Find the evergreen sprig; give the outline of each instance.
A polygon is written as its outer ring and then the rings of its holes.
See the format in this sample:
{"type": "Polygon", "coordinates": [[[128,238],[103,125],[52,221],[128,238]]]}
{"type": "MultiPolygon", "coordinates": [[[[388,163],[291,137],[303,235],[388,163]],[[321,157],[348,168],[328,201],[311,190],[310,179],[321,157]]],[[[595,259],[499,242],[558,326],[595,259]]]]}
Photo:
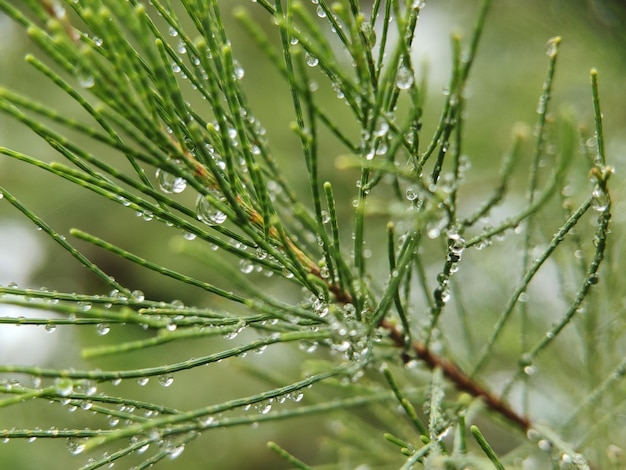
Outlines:
{"type": "MultiPolygon", "coordinates": [[[[71,454],[91,453],[83,468],[98,468],[122,460],[144,469],[167,457],[176,458],[196,439],[217,429],[324,414],[349,418],[336,438],[346,465],[362,463],[398,468],[461,468],[516,465],[513,456],[499,455],[475,423],[488,418],[503,421],[527,456],[543,449],[575,468],[590,468],[583,451],[587,436],[570,432],[571,423],[604,397],[610,410],[624,405],[613,394],[626,369],[618,360],[573,408],[563,407],[564,422],[547,422],[531,405],[538,363],[545,356],[556,362],[567,348],[557,340],[599,301],[595,295],[610,231],[611,199],[596,70],[591,73],[596,155],[586,162],[578,157],[579,132],[568,115],[555,119],[550,106],[561,38],[548,41],[548,73],[540,97],[524,207],[491,224],[484,223],[509,194],[530,138],[526,127],[517,128],[492,193],[468,211],[464,203],[467,88],[492,2],[483,0],[470,37],[452,36],[452,72],[440,116],[430,136],[422,130],[426,91],[424,82],[418,82],[411,50],[423,0],[375,0],[367,8],[354,0],[314,2],[313,10],[299,1],[257,0],[254,8],[237,7],[234,16],[284,80],[295,119],[292,126],[304,164],[307,196],[281,170],[282,164],[247,96],[243,68],[236,58],[218,0],[80,1],[29,0],[17,7],[7,0],[0,0],[0,10],[24,28],[44,58],[29,53],[25,60],[86,113],[79,121],[50,106],[0,87],[0,110],[41,137],[64,162],[50,162],[1,146],[0,154],[47,172],[180,233],[171,246],[221,273],[208,279],[182,272],[76,227],[69,231],[69,239],[24,205],[4,181],[0,195],[100,280],[104,290],[93,295],[0,285],[0,303],[41,312],[41,317],[2,317],[0,323],[24,327],[96,325],[103,336],[115,325],[149,331],[151,336],[83,348],[83,358],[64,367],[0,364],[0,410],[37,400],[95,415],[87,426],[66,421],[47,429],[4,420],[0,435],[5,440],[42,438],[67,440],[71,454]],[[166,405],[170,400],[137,399],[114,387],[131,379],[144,386],[152,377],[167,388],[179,374],[212,370],[199,368],[273,348],[299,349],[317,360],[304,362],[301,378],[290,378],[267,359],[247,372],[267,383],[264,391],[194,408],[166,405]],[[460,270],[473,277],[491,263],[486,255],[497,240],[522,233],[520,277],[496,316],[480,316],[461,300],[466,296],[480,297],[460,270]],[[209,307],[159,298],[147,299],[143,293],[117,281],[74,245],[75,239],[209,295],[209,307]],[[550,327],[530,325],[531,310],[548,303],[533,291],[533,282],[556,254],[574,246],[579,254],[562,267],[579,266],[572,285],[563,280],[562,293],[569,304],[550,327]],[[143,367],[146,359],[105,370],[90,365],[94,357],[123,356],[170,344],[186,344],[195,339],[208,345],[205,354],[143,367]],[[333,158],[339,169],[359,171],[355,195],[323,179],[320,168],[327,163],[319,144],[329,136],[340,146],[333,158]],[[581,167],[592,176],[591,188],[580,188],[578,205],[558,197],[581,167]],[[326,110],[317,88],[327,87],[344,103],[351,123],[326,110]],[[260,23],[261,14],[270,16],[276,32],[273,38],[260,23]],[[511,330],[522,325],[520,343],[510,348],[511,330]],[[258,285],[261,271],[282,291],[258,285]],[[588,219],[596,232],[573,231],[588,219]],[[518,390],[527,398],[520,407],[511,394],[518,390]],[[352,421],[377,429],[371,436],[352,421]],[[67,136],[78,133],[94,146],[67,136]],[[460,329],[449,316],[458,313],[460,329]],[[468,427],[477,444],[466,439],[468,427]],[[102,418],[113,426],[104,430],[102,418]]],[[[312,467],[272,441],[267,446],[297,469],[312,467]]],[[[551,381],[546,372],[538,388],[551,381]]]]}

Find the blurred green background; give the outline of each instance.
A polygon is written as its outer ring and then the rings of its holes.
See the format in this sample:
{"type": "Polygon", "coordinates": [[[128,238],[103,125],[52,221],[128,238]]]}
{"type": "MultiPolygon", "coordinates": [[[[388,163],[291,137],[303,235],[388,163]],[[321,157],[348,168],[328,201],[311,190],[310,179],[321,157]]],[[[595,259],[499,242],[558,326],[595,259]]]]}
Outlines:
{"type": "MultiPolygon", "coordinates": [[[[473,165],[467,185],[480,193],[497,172],[499,157],[510,146],[511,130],[519,120],[535,125],[537,103],[546,71],[545,41],[558,34],[562,39],[552,110],[572,110],[580,121],[592,126],[592,109],[589,76],[590,67],[598,68],[605,123],[608,162],[617,168],[611,185],[615,199],[612,249],[617,266],[621,264],[624,217],[622,170],[626,156],[626,7],[623,1],[579,0],[496,0],[490,15],[470,84],[465,150],[473,165]]],[[[74,227],[84,229],[120,246],[197,277],[214,281],[220,276],[208,266],[170,252],[169,242],[181,236],[155,222],[147,223],[117,205],[35,169],[2,157],[0,161],[0,182],[62,234],[74,227]]],[[[320,417],[263,426],[260,430],[242,429],[235,433],[220,431],[207,433],[175,460],[165,462],[158,468],[285,468],[285,464],[263,448],[267,440],[276,440],[306,461],[317,462],[331,458],[319,441],[330,425],[320,417]]],[[[288,88],[229,14],[236,4],[248,5],[266,31],[274,30],[264,10],[249,1],[221,1],[236,57],[247,72],[243,80],[255,113],[267,129],[275,156],[295,188],[306,186],[305,169],[298,142],[287,126],[293,119],[288,88]]],[[[16,282],[21,286],[47,288],[71,292],[102,293],[103,286],[92,276],[84,276],[84,269],[7,204],[0,202],[0,283],[16,282]]],[[[424,126],[426,135],[436,124],[450,70],[450,31],[459,31],[465,39],[470,33],[480,2],[463,0],[429,1],[420,18],[414,58],[429,61],[429,94],[426,104],[424,126]]],[[[146,333],[115,328],[103,339],[91,328],[36,335],[10,327],[0,327],[0,359],[4,362],[35,362],[50,366],[66,365],[82,345],[133,338],[146,333]]],[[[23,31],[0,15],[0,84],[43,102],[73,117],[82,117],[80,110],[49,82],[22,60],[27,51],[42,56],[29,42],[23,31]]],[[[263,390],[265,385],[227,364],[220,364],[204,382],[181,374],[166,394],[156,383],[140,388],[134,384],[123,384],[124,392],[149,400],[157,396],[193,407],[263,390]]],[[[168,301],[179,299],[188,304],[220,306],[203,292],[163,278],[111,256],[97,248],[77,243],[93,261],[129,288],[143,290],[148,298],[168,301]]],[[[74,468],[79,465],[60,442],[39,440],[35,443],[15,442],[0,446],[0,466],[6,469],[74,468]]],[[[349,214],[356,173],[335,171],[334,159],[345,151],[331,138],[319,148],[322,157],[321,180],[332,180],[343,214],[349,214]]],[[[48,161],[62,158],[24,127],[0,115],[0,144],[48,161]]],[[[124,364],[149,365],[207,353],[205,342],[187,343],[184,351],[168,347],[142,354],[99,362],[90,367],[123,368],[124,364]]],[[[0,411],[2,426],[46,426],[66,419],[67,411],[32,404],[0,411]]],[[[281,375],[297,377],[299,356],[278,349],[273,358],[281,375]]],[[[330,113],[345,113],[344,105],[330,96],[323,100],[330,113]]],[[[623,281],[615,295],[624,296],[623,281]]],[[[67,135],[84,143],[82,136],[67,135]]]]}

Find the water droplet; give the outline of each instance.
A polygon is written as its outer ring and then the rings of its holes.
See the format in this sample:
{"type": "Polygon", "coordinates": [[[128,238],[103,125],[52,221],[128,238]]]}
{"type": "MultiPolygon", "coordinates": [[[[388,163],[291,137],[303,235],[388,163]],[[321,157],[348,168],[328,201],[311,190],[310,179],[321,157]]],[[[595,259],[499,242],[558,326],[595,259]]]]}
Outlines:
{"type": "Polygon", "coordinates": [[[348,303],[343,306],[344,315],[345,313],[346,317],[354,317],[356,313],[356,308],[353,303],[348,303]]]}
{"type": "Polygon", "coordinates": [[[603,212],[607,210],[610,204],[610,200],[609,196],[606,191],[602,189],[598,184],[592,191],[592,207],[595,211],[599,212],[603,212]]]}
{"type": "Polygon", "coordinates": [[[537,441],[540,437],[540,433],[536,430],[532,428],[528,430],[526,434],[528,439],[531,441],[537,441]]]}
{"type": "Polygon", "coordinates": [[[351,345],[351,342],[347,340],[343,340],[332,344],[331,347],[332,350],[340,352],[347,352],[351,345]]]}
{"type": "Polygon", "coordinates": [[[537,444],[540,450],[547,452],[551,450],[552,446],[552,444],[549,440],[545,439],[540,439],[537,444]]]}
{"type": "Polygon", "coordinates": [[[140,290],[135,290],[131,292],[131,295],[134,300],[138,302],[141,302],[145,300],[145,294],[140,290]]]}
{"type": "Polygon", "coordinates": [[[174,379],[172,375],[168,374],[167,375],[163,375],[158,377],[158,381],[161,386],[168,387],[173,383],[174,379]]]}
{"type": "Polygon", "coordinates": [[[377,146],[375,152],[376,155],[384,155],[387,151],[389,147],[387,141],[380,141],[377,146]]]}
{"type": "Polygon", "coordinates": [[[73,391],[74,387],[72,380],[68,378],[59,377],[54,380],[54,386],[55,392],[61,396],[66,396],[70,395],[73,391]]]}
{"type": "Polygon", "coordinates": [[[197,236],[194,234],[190,232],[185,231],[184,233],[183,231],[183,237],[187,240],[191,241],[195,239],[196,239],[197,236]]]}
{"type": "Polygon", "coordinates": [[[109,416],[107,419],[108,423],[110,427],[114,427],[118,425],[120,421],[120,418],[116,416],[109,416]]]}
{"type": "Polygon", "coordinates": [[[418,193],[417,188],[413,186],[410,186],[406,188],[406,198],[410,201],[415,201],[418,197],[418,193]]]}
{"type": "Polygon", "coordinates": [[[239,263],[241,272],[245,274],[247,274],[251,273],[254,269],[254,265],[250,260],[246,259],[242,259],[239,263]]]}
{"type": "Polygon", "coordinates": [[[439,287],[435,289],[434,294],[435,300],[440,302],[441,304],[445,304],[449,301],[451,296],[450,292],[447,288],[439,287]]]}
{"type": "Polygon", "coordinates": [[[333,83],[332,86],[332,88],[336,95],[338,99],[344,99],[345,97],[345,95],[341,86],[342,85],[336,84],[338,83],[333,83]]]}
{"type": "MultiPolygon", "coordinates": [[[[365,159],[369,161],[373,160],[375,156],[375,149],[373,148],[369,148],[365,154],[365,159]]],[[[357,182],[357,187],[360,187],[360,181],[357,182]]]]}
{"type": "Polygon", "coordinates": [[[206,427],[210,426],[215,422],[215,418],[212,416],[206,416],[199,419],[202,426],[206,427]]]}
{"type": "Polygon", "coordinates": [[[314,341],[310,341],[304,340],[300,342],[298,346],[301,351],[308,353],[312,353],[316,351],[318,347],[318,343],[314,341]]]}
{"type": "Polygon", "coordinates": [[[231,331],[227,333],[222,337],[227,340],[231,340],[237,337],[240,332],[241,332],[243,328],[238,328],[236,329],[231,331]]]}
{"type": "Polygon", "coordinates": [[[460,257],[465,249],[465,239],[457,233],[451,231],[448,235],[448,242],[449,252],[457,258],[459,258],[455,260],[457,261],[461,258],[460,257]]]}
{"type": "Polygon", "coordinates": [[[107,335],[110,331],[110,327],[109,324],[105,323],[100,323],[96,326],[97,334],[101,336],[107,335]]]}
{"type": "Polygon", "coordinates": [[[313,67],[314,67],[319,64],[319,59],[313,55],[309,53],[306,53],[305,58],[305,60],[308,66],[313,67]]]}
{"type": "Polygon", "coordinates": [[[412,86],[414,82],[414,78],[412,72],[408,67],[402,66],[397,71],[395,83],[397,88],[401,90],[407,90],[412,86]]]}
{"type": "Polygon", "coordinates": [[[171,460],[175,459],[181,455],[184,451],[185,449],[185,445],[181,444],[177,446],[168,451],[168,456],[171,460]]]}
{"type": "Polygon", "coordinates": [[[385,119],[381,117],[376,122],[375,129],[374,127],[373,134],[374,136],[381,137],[386,136],[389,130],[389,124],[386,119],[385,119]]]}
{"type": "Polygon", "coordinates": [[[79,86],[86,89],[92,88],[95,84],[95,79],[93,75],[85,73],[80,73],[80,71],[77,75],[77,78],[79,86]]]}
{"type": "Polygon", "coordinates": [[[208,225],[219,225],[225,222],[227,218],[226,214],[215,208],[206,198],[201,195],[199,195],[196,202],[196,206],[197,218],[208,225]]]}
{"type": "Polygon", "coordinates": [[[174,27],[170,27],[168,31],[169,35],[173,37],[177,37],[179,33],[178,32],[174,27]]]}
{"type": "Polygon", "coordinates": [[[411,4],[411,8],[414,9],[420,9],[424,8],[426,3],[425,0],[413,0],[413,2],[411,4]]]}
{"type": "Polygon", "coordinates": [[[160,168],[158,168],[155,175],[160,188],[164,192],[169,194],[173,193],[176,194],[180,193],[186,189],[187,183],[185,179],[171,174],[166,172],[160,168]]]}
{"type": "Polygon", "coordinates": [[[149,378],[147,377],[141,377],[137,379],[137,384],[140,386],[144,386],[149,383],[149,378]]]}
{"type": "Polygon", "coordinates": [[[538,114],[542,114],[545,113],[546,109],[546,97],[542,95],[539,99],[537,104],[536,111],[538,114]]]}
{"type": "Polygon", "coordinates": [[[257,259],[262,260],[266,259],[268,255],[268,254],[266,251],[259,247],[260,248],[256,248],[255,252],[257,259]]]}
{"type": "Polygon", "coordinates": [[[45,328],[46,332],[51,333],[52,333],[56,330],[57,326],[55,324],[49,323],[45,325],[45,328]]]}
{"type": "Polygon", "coordinates": [[[91,380],[85,380],[83,381],[82,381],[79,387],[82,392],[86,395],[90,396],[94,395],[97,391],[97,386],[95,381],[91,380]]]}
{"type": "Polygon", "coordinates": [[[518,362],[520,366],[522,369],[523,373],[529,376],[534,374],[536,372],[536,368],[533,364],[532,356],[527,353],[524,353],[520,358],[518,362]]]}
{"type": "Polygon", "coordinates": [[[84,451],[85,447],[85,442],[83,439],[79,439],[69,438],[66,445],[68,450],[72,455],[76,455],[80,454],[84,451]]]}
{"type": "Polygon", "coordinates": [[[233,67],[234,65],[234,71],[233,75],[236,80],[240,80],[244,77],[245,73],[245,72],[244,68],[239,64],[240,63],[234,62],[233,67]]]}
{"type": "Polygon", "coordinates": [[[535,374],[536,372],[536,367],[532,365],[529,365],[523,368],[524,375],[531,376],[535,374]]]}

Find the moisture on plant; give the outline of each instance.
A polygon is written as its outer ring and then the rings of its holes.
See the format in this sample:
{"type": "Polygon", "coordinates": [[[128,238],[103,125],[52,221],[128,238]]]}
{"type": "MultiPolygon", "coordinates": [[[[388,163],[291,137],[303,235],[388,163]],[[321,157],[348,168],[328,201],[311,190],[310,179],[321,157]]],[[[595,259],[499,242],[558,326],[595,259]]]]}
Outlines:
{"type": "Polygon", "coordinates": [[[463,3],[462,27],[450,33],[447,44],[430,44],[442,57],[420,57],[430,2],[411,0],[332,1],[104,0],[0,0],[0,26],[25,42],[26,54],[17,71],[38,83],[0,83],[0,124],[28,136],[21,144],[0,134],[0,181],[0,223],[11,221],[11,240],[35,255],[18,254],[18,265],[51,260],[41,272],[0,281],[0,333],[23,337],[23,352],[0,355],[0,463],[8,468],[49,467],[52,455],[61,468],[143,468],[580,469],[625,467],[623,303],[620,299],[619,236],[612,222],[616,159],[602,112],[603,75],[585,62],[587,83],[576,88],[584,105],[569,106],[557,90],[567,38],[557,30],[542,39],[535,52],[541,75],[531,95],[496,96],[474,91],[506,70],[488,65],[498,38],[491,34],[500,4],[487,0],[463,3]],[[498,126],[517,99],[526,111],[504,134],[498,126]]]}

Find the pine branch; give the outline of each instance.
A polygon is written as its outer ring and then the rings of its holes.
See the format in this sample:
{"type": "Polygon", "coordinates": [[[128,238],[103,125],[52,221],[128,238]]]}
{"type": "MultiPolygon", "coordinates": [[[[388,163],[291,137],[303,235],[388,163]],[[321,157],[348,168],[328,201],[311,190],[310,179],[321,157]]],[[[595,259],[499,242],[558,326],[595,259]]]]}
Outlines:
{"type": "MultiPolygon", "coordinates": [[[[176,458],[198,437],[213,430],[322,414],[341,417],[334,440],[345,466],[358,464],[465,468],[486,463],[503,469],[506,463],[474,423],[480,408],[551,453],[552,460],[568,457],[579,468],[589,468],[586,458],[576,452],[587,444],[567,429],[542,427],[530,397],[547,382],[531,381],[540,361],[560,363],[568,329],[578,325],[586,307],[601,308],[595,292],[608,252],[612,205],[597,72],[590,73],[596,134],[581,152],[575,143],[585,137],[569,116],[555,116],[552,107],[560,36],[547,42],[548,70],[540,96],[534,143],[528,143],[528,126],[518,125],[490,196],[482,197],[481,187],[466,187],[470,72],[474,73],[492,1],[482,0],[469,38],[453,33],[451,73],[441,110],[429,136],[424,129],[427,79],[418,80],[413,47],[424,1],[376,0],[365,6],[355,0],[314,2],[313,9],[293,0],[255,1],[258,11],[270,17],[276,37],[248,10],[239,6],[233,14],[283,80],[295,122],[286,127],[295,135],[304,175],[293,183],[281,169],[284,164],[253,111],[241,66],[218,0],[84,1],[29,0],[16,7],[7,0],[0,0],[0,10],[24,29],[46,58],[28,54],[25,61],[85,113],[85,121],[11,90],[0,88],[0,111],[41,138],[64,162],[54,162],[0,146],[0,155],[74,185],[177,233],[167,247],[202,264],[195,274],[163,262],[161,256],[76,227],[68,230],[76,245],[24,203],[3,182],[0,197],[82,265],[110,293],[83,294],[9,285],[0,287],[0,305],[30,312],[25,316],[0,316],[0,324],[45,329],[92,327],[103,337],[112,329],[130,334],[118,342],[88,342],[76,366],[0,364],[0,411],[25,402],[78,409],[110,422],[111,430],[94,421],[82,429],[7,424],[0,432],[2,439],[65,439],[73,456],[106,446],[117,449],[90,460],[83,468],[100,468],[151,450],[135,468],[147,468],[166,458],[176,458]],[[208,404],[167,406],[163,393],[134,399],[118,384],[131,380],[144,387],[151,379],[168,388],[175,378],[227,360],[230,364],[267,349],[283,357],[298,348],[306,355],[297,378],[271,358],[240,367],[265,387],[208,404]],[[117,281],[78,247],[87,246],[205,295],[196,305],[151,298],[117,281]],[[508,299],[475,302],[492,290],[472,283],[491,267],[485,249],[514,232],[523,232],[519,280],[507,283],[508,299]],[[532,297],[534,287],[551,262],[563,263],[558,286],[565,305],[551,317],[552,325],[530,323],[534,309],[554,308],[549,299],[532,297]],[[523,205],[500,218],[498,206],[511,198],[528,146],[532,145],[523,205]],[[352,195],[342,179],[325,181],[328,143],[338,170],[355,171],[357,186],[352,195]],[[587,158],[592,190],[576,185],[576,198],[566,196],[576,177],[578,153],[587,158]],[[111,356],[129,361],[97,369],[92,360],[111,356]],[[328,106],[324,93],[337,96],[345,115],[328,106]],[[508,375],[496,394],[493,371],[508,375]],[[461,324],[458,330],[447,317],[455,305],[461,324]],[[165,359],[157,351],[176,344],[165,359]],[[510,397],[519,389],[522,406],[510,397]],[[592,218],[593,232],[580,223],[592,218]],[[145,352],[138,366],[132,354],[145,352]],[[468,430],[476,442],[468,446],[468,430]],[[511,329],[521,332],[512,342],[511,329]],[[573,245],[578,255],[566,256],[573,245]]],[[[604,371],[590,374],[588,391],[566,421],[567,428],[603,398],[617,409],[623,402],[609,395],[624,375],[624,362],[606,353],[604,371]]],[[[292,466],[313,468],[273,441],[267,446],[292,466]]],[[[587,357],[600,360],[592,352],[594,330],[583,333],[587,357]]],[[[584,324],[599,326],[598,313],[584,324]]]]}

